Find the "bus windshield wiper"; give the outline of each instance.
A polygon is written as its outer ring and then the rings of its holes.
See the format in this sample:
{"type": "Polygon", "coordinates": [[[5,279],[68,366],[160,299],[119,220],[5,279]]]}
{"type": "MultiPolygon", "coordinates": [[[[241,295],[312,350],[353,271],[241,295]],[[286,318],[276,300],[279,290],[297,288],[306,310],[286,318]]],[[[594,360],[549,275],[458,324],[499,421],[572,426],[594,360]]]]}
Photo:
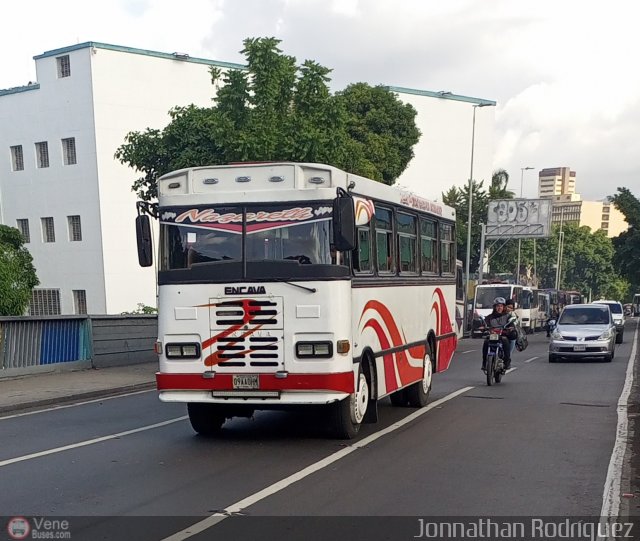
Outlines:
{"type": "Polygon", "coordinates": [[[274,280],[278,282],[282,282],[290,285],[296,287],[303,289],[311,293],[314,293],[318,291],[316,290],[318,289],[309,287],[289,281],[285,279],[281,279],[275,278],[274,280]]]}

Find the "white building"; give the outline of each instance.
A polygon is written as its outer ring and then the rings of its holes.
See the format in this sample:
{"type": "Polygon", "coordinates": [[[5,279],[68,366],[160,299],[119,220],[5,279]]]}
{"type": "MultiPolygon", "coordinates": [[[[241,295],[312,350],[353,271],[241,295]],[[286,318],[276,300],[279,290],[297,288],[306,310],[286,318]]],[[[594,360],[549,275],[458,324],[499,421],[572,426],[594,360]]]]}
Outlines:
{"type": "MultiPolygon", "coordinates": [[[[155,270],[138,267],[134,224],[136,195],[130,190],[137,173],[119,163],[113,156],[128,132],[163,127],[169,122],[168,110],[178,105],[210,106],[214,92],[209,71],[210,66],[242,69],[241,65],[93,42],[89,42],[51,51],[35,57],[37,83],[0,91],[0,160],[0,223],[20,228],[28,239],[27,247],[32,254],[40,283],[33,296],[31,314],[116,313],[134,310],[139,302],[154,307],[156,303],[155,270]]],[[[416,192],[438,200],[443,189],[468,182],[471,151],[473,104],[496,104],[476,98],[390,87],[418,110],[417,123],[423,134],[415,150],[415,158],[398,182],[416,192]]],[[[476,113],[474,177],[479,180],[491,178],[493,114],[476,113]]]]}
{"type": "Polygon", "coordinates": [[[573,223],[582,226],[588,226],[594,232],[602,228],[610,239],[616,237],[628,229],[628,225],[623,214],[612,204],[606,200],[600,201],[583,201],[580,194],[576,192],[576,172],[567,167],[557,167],[542,169],[539,174],[539,197],[552,199],[552,224],[573,223]]]}

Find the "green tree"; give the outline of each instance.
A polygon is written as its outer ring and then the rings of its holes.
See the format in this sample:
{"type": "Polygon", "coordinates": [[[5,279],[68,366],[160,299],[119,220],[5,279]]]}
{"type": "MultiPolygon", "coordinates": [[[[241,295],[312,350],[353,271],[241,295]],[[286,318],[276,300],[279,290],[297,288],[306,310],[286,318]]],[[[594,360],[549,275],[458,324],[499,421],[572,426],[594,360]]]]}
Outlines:
{"type": "Polygon", "coordinates": [[[351,158],[349,165],[355,170],[366,172],[366,176],[390,185],[399,177],[413,157],[413,147],[418,141],[421,134],[415,124],[416,110],[409,104],[404,104],[392,93],[382,86],[373,87],[364,83],[356,83],[337,93],[336,98],[339,105],[347,114],[347,132],[351,141],[349,147],[351,158]]]}
{"type": "Polygon", "coordinates": [[[151,201],[157,197],[157,178],[167,172],[185,167],[222,164],[247,161],[289,161],[326,163],[391,185],[406,167],[413,155],[412,149],[420,134],[415,125],[416,109],[401,102],[396,95],[382,87],[371,87],[363,83],[352,85],[333,96],[328,87],[330,70],[308,59],[298,68],[295,58],[282,53],[275,38],[251,38],[245,40],[242,52],[246,58],[246,69],[222,72],[217,68],[211,68],[212,83],[219,88],[212,107],[203,108],[193,105],[171,109],[169,123],[164,129],[148,128],[142,132],[130,132],[115,153],[115,158],[142,174],[135,181],[132,188],[142,200],[151,201]]]}
{"type": "Polygon", "coordinates": [[[0,315],[7,316],[15,316],[24,315],[28,307],[32,290],[39,283],[33,263],[32,257],[28,250],[23,246],[24,239],[19,230],[0,224],[0,315]]]}
{"type": "Polygon", "coordinates": [[[614,259],[615,268],[619,270],[620,274],[629,282],[630,286],[624,297],[615,297],[616,299],[623,298],[629,301],[632,295],[640,290],[640,200],[632,194],[628,188],[618,188],[618,193],[608,198],[624,216],[629,226],[628,230],[612,240],[615,252],[614,259]]]}
{"type": "MultiPolygon", "coordinates": [[[[488,202],[493,199],[513,199],[513,192],[507,190],[509,175],[504,169],[498,169],[493,173],[491,183],[488,189],[485,189],[483,181],[472,181],[472,216],[470,272],[474,273],[478,270],[481,236],[480,223],[486,223],[488,214],[488,202]]],[[[442,199],[444,203],[456,209],[457,258],[466,261],[469,201],[469,186],[467,182],[462,188],[454,186],[442,194],[442,199]]],[[[501,240],[495,243],[487,243],[486,248],[493,247],[494,253],[490,261],[492,272],[514,272],[516,264],[517,242],[501,240]]]]}
{"type": "MultiPolygon", "coordinates": [[[[617,273],[614,266],[614,246],[603,230],[592,232],[590,228],[572,223],[565,223],[563,227],[564,237],[564,244],[562,258],[560,288],[567,290],[577,290],[594,298],[606,298],[619,299],[623,298],[628,288],[628,282],[617,273]]],[[[542,287],[555,287],[556,268],[558,249],[559,226],[553,226],[552,236],[537,242],[537,267],[542,287]]]]}

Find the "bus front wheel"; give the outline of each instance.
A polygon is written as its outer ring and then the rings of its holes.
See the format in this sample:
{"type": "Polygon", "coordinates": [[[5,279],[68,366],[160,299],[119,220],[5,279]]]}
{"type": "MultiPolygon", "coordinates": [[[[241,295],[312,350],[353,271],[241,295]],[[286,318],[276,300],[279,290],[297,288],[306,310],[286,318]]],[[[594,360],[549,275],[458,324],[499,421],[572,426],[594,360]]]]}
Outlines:
{"type": "Polygon", "coordinates": [[[369,383],[363,371],[361,370],[358,377],[358,387],[355,392],[348,397],[338,402],[332,404],[333,412],[333,423],[335,434],[338,439],[352,439],[358,434],[368,406],[369,400],[369,383]]]}
{"type": "Polygon", "coordinates": [[[197,403],[187,403],[188,414],[191,425],[195,432],[202,436],[209,437],[219,434],[223,424],[226,420],[226,416],[218,404],[197,403]]]}

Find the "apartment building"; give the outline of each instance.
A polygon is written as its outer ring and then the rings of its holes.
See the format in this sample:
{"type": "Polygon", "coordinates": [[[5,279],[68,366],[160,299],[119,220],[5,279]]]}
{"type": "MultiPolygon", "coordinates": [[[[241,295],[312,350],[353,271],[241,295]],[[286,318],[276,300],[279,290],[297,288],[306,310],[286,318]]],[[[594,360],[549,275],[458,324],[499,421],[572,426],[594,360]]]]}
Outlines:
{"type": "Polygon", "coordinates": [[[575,171],[571,171],[569,167],[558,167],[556,168],[550,168],[542,169],[539,173],[539,197],[545,198],[554,196],[574,194],[575,190],[576,175],[575,171]]]}
{"type": "Polygon", "coordinates": [[[114,154],[128,132],[167,125],[169,109],[177,105],[210,105],[213,93],[209,71],[211,64],[223,68],[243,66],[90,42],[50,51],[35,57],[37,81],[26,86],[0,91],[0,159],[0,218],[3,224],[20,228],[32,257],[41,284],[34,292],[30,310],[31,315],[69,314],[78,313],[115,314],[135,309],[138,303],[156,306],[156,282],[154,269],[141,269],[137,264],[134,221],[136,195],[130,190],[137,173],[115,160],[114,154]]]}
{"type": "MultiPolygon", "coordinates": [[[[136,195],[130,190],[137,173],[114,159],[114,154],[129,132],[153,128],[162,129],[169,121],[168,110],[183,105],[210,106],[215,93],[209,71],[211,66],[227,69],[243,69],[242,65],[192,57],[182,53],[165,53],[94,42],[87,42],[35,55],[37,81],[21,87],[0,90],[0,167],[0,223],[21,229],[41,283],[32,295],[31,315],[72,314],[76,313],[117,314],[135,309],[139,303],[156,306],[156,278],[155,269],[138,267],[134,225],[136,195]]],[[[468,180],[473,105],[492,105],[496,102],[439,92],[431,92],[389,87],[418,109],[417,123],[424,136],[415,149],[415,158],[398,182],[413,192],[435,199],[441,195],[429,189],[432,179],[453,184],[468,180]]],[[[475,179],[491,179],[494,108],[488,106],[475,120],[475,179]]]]}
{"type": "Polygon", "coordinates": [[[542,169],[539,174],[539,198],[552,198],[552,223],[556,224],[565,223],[573,223],[583,226],[589,226],[593,232],[602,228],[610,238],[618,236],[629,228],[623,214],[619,211],[608,201],[584,201],[580,194],[576,192],[576,173],[568,167],[542,169]]]}

